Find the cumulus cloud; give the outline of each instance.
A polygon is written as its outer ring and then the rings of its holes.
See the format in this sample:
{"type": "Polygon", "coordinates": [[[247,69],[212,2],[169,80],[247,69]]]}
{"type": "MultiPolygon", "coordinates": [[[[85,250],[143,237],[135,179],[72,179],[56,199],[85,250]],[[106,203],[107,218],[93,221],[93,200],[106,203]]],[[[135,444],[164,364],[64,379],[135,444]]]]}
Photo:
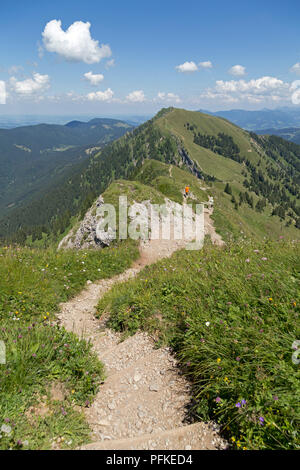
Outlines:
{"type": "Polygon", "coordinates": [[[104,79],[104,75],[102,74],[93,74],[91,71],[86,73],[85,72],[84,77],[85,79],[90,82],[91,85],[96,86],[104,79]]]}
{"type": "Polygon", "coordinates": [[[275,77],[265,76],[258,79],[253,79],[248,81],[242,80],[236,80],[226,81],[220,80],[216,82],[216,90],[224,92],[250,92],[260,94],[265,93],[271,90],[280,90],[284,89],[289,85],[280,80],[275,77]]]}
{"type": "Polygon", "coordinates": [[[6,83],[4,81],[0,81],[0,104],[6,104],[6,83]]]}
{"type": "Polygon", "coordinates": [[[99,61],[104,58],[110,57],[112,53],[109,45],[103,45],[99,46],[99,41],[95,40],[91,37],[90,30],[91,25],[89,22],[75,21],[65,32],[61,26],[61,20],[53,20],[47,23],[42,34],[44,45],[47,51],[56,53],[68,61],[78,62],[82,61],[89,64],[101,62],[99,61]]]}
{"type": "Polygon", "coordinates": [[[199,65],[199,67],[206,69],[212,68],[213,66],[211,61],[204,61],[202,62],[201,62],[197,65],[199,65]]]}
{"type": "Polygon", "coordinates": [[[290,71],[297,74],[300,74],[300,63],[298,63],[294,64],[291,68],[290,71]]]}
{"type": "Polygon", "coordinates": [[[105,102],[111,101],[114,95],[114,93],[109,87],[107,90],[103,91],[92,92],[87,95],[87,99],[90,101],[107,101],[105,102]]]}
{"type": "Polygon", "coordinates": [[[186,61],[186,62],[182,64],[175,67],[178,72],[183,73],[192,73],[197,71],[198,69],[198,68],[195,62],[191,61],[190,62],[186,61]]]}
{"type": "Polygon", "coordinates": [[[126,96],[126,100],[130,102],[136,102],[134,103],[140,102],[144,102],[146,98],[144,93],[143,90],[136,90],[130,93],[126,96]]]}
{"type": "MultiPolygon", "coordinates": [[[[216,81],[215,87],[206,90],[199,96],[202,98],[226,103],[241,102],[245,101],[251,103],[276,102],[284,100],[289,100],[293,91],[290,83],[285,82],[275,77],[266,76],[254,79],[247,81],[242,79],[226,81],[220,80],[216,81]]],[[[295,88],[296,91],[297,86],[295,88]]]]}
{"type": "Polygon", "coordinates": [[[236,66],[232,66],[229,70],[229,73],[235,76],[244,76],[246,74],[246,70],[244,66],[240,65],[234,65],[236,66]]]}
{"type": "Polygon", "coordinates": [[[156,101],[170,103],[180,103],[181,101],[180,97],[177,95],[173,93],[158,92],[157,97],[155,100],[156,101]]]}
{"type": "Polygon", "coordinates": [[[20,95],[31,95],[43,92],[49,88],[50,84],[50,79],[48,75],[44,75],[35,72],[32,76],[34,77],[19,81],[14,77],[11,77],[10,81],[10,85],[13,91],[20,95]]]}

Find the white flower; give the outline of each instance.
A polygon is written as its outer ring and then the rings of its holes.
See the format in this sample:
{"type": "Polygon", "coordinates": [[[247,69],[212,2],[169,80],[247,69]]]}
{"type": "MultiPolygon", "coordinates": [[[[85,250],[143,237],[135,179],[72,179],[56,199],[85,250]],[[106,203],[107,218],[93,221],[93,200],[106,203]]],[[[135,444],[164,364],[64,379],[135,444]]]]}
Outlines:
{"type": "Polygon", "coordinates": [[[10,434],[12,430],[11,426],[4,424],[1,427],[1,431],[7,434],[10,434]]]}
{"type": "Polygon", "coordinates": [[[210,322],[208,320],[205,324],[207,327],[210,326],[210,322]]]}

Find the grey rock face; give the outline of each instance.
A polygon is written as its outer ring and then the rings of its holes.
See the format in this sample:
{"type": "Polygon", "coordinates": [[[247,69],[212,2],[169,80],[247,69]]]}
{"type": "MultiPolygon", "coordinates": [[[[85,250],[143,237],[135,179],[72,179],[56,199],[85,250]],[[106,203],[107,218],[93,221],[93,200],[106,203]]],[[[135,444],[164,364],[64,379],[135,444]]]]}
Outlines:
{"type": "Polygon", "coordinates": [[[101,219],[101,216],[97,214],[97,209],[103,205],[104,201],[101,195],[87,212],[79,227],[75,227],[63,238],[59,244],[58,249],[71,249],[102,248],[109,245],[114,238],[114,233],[112,229],[105,231],[97,230],[97,227],[101,219]]]}

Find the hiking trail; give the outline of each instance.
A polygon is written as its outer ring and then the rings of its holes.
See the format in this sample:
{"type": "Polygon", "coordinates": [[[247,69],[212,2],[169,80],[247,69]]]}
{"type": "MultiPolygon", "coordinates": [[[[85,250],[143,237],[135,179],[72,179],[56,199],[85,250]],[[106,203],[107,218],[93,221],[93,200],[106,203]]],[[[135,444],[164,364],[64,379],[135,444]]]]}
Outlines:
{"type": "MultiPolygon", "coordinates": [[[[226,448],[226,442],[218,435],[218,427],[213,423],[196,422],[191,424],[187,419],[188,409],[191,399],[190,384],[179,371],[176,360],[168,347],[156,349],[154,340],[147,333],[139,332],[122,342],[120,334],[107,328],[104,319],[95,319],[96,307],[100,299],[114,284],[127,281],[137,275],[145,266],[153,263],[162,258],[171,256],[173,252],[183,247],[186,242],[178,240],[150,240],[141,243],[139,260],[132,267],[119,275],[92,283],[88,283],[85,289],[74,298],[63,304],[57,318],[62,326],[91,342],[94,350],[106,368],[106,380],[99,390],[91,406],[82,409],[92,430],[92,443],[81,447],[81,449],[103,450],[108,449],[114,450],[121,449],[129,450],[148,449],[194,450],[226,448]]],[[[216,245],[224,242],[215,232],[212,221],[205,232],[214,237],[216,245]]],[[[207,213],[206,224],[211,214],[207,213]]]]}

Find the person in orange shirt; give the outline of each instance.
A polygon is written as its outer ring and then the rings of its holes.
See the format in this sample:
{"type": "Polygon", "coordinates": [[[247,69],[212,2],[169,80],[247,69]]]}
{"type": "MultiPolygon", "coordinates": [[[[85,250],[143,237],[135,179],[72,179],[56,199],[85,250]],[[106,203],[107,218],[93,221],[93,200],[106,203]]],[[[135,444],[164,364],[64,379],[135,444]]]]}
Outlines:
{"type": "Polygon", "coordinates": [[[185,197],[189,196],[188,195],[190,190],[189,186],[186,186],[185,189],[185,197]]]}

